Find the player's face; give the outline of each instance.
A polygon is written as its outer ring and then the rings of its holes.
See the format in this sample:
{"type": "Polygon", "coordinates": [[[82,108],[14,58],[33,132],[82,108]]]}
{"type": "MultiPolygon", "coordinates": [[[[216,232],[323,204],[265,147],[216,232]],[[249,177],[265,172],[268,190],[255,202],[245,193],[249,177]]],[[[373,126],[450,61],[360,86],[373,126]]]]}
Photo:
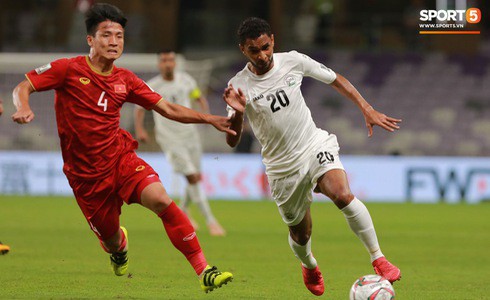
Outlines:
{"type": "Polygon", "coordinates": [[[121,56],[123,51],[124,45],[124,30],[121,24],[107,20],[100,23],[98,26],[94,36],[88,35],[87,37],[87,41],[94,55],[103,57],[108,60],[115,60],[121,56]]]}
{"type": "Polygon", "coordinates": [[[267,34],[263,34],[255,39],[247,39],[244,44],[239,46],[242,52],[248,59],[252,65],[255,73],[259,75],[264,74],[268,71],[273,67],[273,59],[274,37],[273,35],[269,36],[267,34]]]}
{"type": "Polygon", "coordinates": [[[176,65],[175,54],[174,52],[170,52],[168,53],[164,53],[160,54],[159,59],[159,69],[162,75],[166,77],[172,77],[174,72],[175,67],[176,65]]]}

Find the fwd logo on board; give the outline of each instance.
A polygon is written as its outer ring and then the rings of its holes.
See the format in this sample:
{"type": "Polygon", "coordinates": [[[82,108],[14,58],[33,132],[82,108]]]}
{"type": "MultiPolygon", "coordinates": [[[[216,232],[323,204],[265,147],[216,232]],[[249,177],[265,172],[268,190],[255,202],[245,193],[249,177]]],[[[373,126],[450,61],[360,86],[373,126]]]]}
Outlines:
{"type": "Polygon", "coordinates": [[[426,10],[421,10],[419,20],[422,22],[430,22],[428,23],[419,23],[420,34],[480,34],[480,30],[470,30],[472,25],[480,23],[482,18],[481,10],[477,8],[470,8],[466,9],[448,9],[426,10]]]}

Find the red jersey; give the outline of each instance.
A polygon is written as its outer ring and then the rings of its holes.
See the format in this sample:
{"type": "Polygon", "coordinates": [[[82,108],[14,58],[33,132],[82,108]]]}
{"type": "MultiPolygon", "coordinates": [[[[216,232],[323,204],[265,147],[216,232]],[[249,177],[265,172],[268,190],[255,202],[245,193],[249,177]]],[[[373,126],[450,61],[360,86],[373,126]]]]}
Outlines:
{"type": "Polygon", "coordinates": [[[55,89],[55,107],[58,131],[64,163],[63,170],[67,176],[74,178],[89,179],[104,177],[115,165],[120,155],[126,152],[136,149],[138,144],[128,132],[119,127],[120,115],[120,110],[125,102],[132,102],[151,110],[163,97],[154,92],[139,78],[135,74],[128,70],[114,66],[112,70],[106,73],[98,72],[91,64],[87,55],[57,60],[29,72],[25,75],[35,90],[40,91],[55,89]]]}

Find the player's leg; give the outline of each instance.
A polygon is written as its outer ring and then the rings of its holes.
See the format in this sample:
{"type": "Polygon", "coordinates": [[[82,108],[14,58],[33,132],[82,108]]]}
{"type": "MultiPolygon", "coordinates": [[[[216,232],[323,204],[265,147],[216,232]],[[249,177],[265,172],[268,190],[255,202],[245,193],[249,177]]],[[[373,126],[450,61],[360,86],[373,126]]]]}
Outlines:
{"type": "Polygon", "coordinates": [[[98,238],[101,246],[110,256],[111,265],[115,274],[119,276],[124,275],[128,269],[127,244],[127,234],[124,229],[119,226],[119,216],[121,211],[122,201],[114,194],[114,183],[113,176],[109,176],[103,179],[89,181],[79,180],[69,180],[71,186],[78,204],[92,230],[98,238]]]}
{"type": "MultiPolygon", "coordinates": [[[[175,173],[181,174],[187,178],[186,174],[191,174],[196,172],[196,170],[191,163],[191,159],[190,152],[188,148],[178,144],[171,147],[167,144],[167,149],[165,150],[165,154],[175,173]]],[[[194,228],[196,230],[199,228],[198,224],[192,217],[189,208],[190,205],[193,201],[193,191],[188,183],[185,188],[184,194],[180,202],[180,207],[182,211],[186,214],[194,228]]]]}
{"type": "Polygon", "coordinates": [[[141,204],[154,212],[159,216],[172,243],[186,258],[194,269],[199,278],[201,283],[201,287],[206,293],[227,283],[233,279],[233,275],[228,272],[221,272],[215,267],[210,267],[207,262],[193,227],[186,215],[168,196],[163,186],[160,182],[154,182],[145,186],[142,190],[140,196],[141,204]]]}
{"type": "Polygon", "coordinates": [[[317,262],[312,253],[311,252],[311,243],[312,223],[310,209],[308,208],[306,212],[304,217],[299,224],[289,226],[289,233],[288,240],[291,248],[296,257],[300,260],[303,266],[309,269],[313,269],[317,266],[317,262]]]}
{"type": "Polygon", "coordinates": [[[312,200],[312,196],[311,192],[312,186],[311,179],[306,174],[305,170],[301,170],[288,176],[281,178],[270,180],[271,194],[285,223],[289,227],[288,242],[295,256],[300,260],[303,278],[305,285],[309,291],[316,295],[321,295],[324,291],[324,281],[316,261],[311,251],[311,244],[312,222],[309,208],[312,200]]]}
{"type": "MultiPolygon", "coordinates": [[[[141,204],[145,207],[153,211],[162,221],[166,231],[172,243],[187,259],[193,267],[198,275],[202,273],[206,267],[207,263],[197,238],[193,227],[188,218],[177,205],[173,202],[160,182],[152,182],[141,189],[140,198],[141,204]]],[[[138,185],[145,184],[143,182],[138,185]]]]}
{"type": "Polygon", "coordinates": [[[188,186],[188,184],[185,189],[184,194],[180,202],[180,204],[179,206],[183,212],[187,215],[191,223],[195,230],[197,230],[199,229],[199,225],[198,224],[193,218],[190,211],[189,207],[192,201],[191,198],[188,186]]]}
{"type": "Polygon", "coordinates": [[[197,204],[202,215],[204,216],[211,235],[216,236],[224,236],[226,233],[214,216],[212,212],[207,198],[204,192],[201,184],[202,178],[201,173],[194,173],[189,175],[185,175],[188,182],[188,186],[186,187],[186,191],[189,196],[193,202],[197,204]]]}
{"type": "Polygon", "coordinates": [[[288,238],[289,244],[294,254],[301,262],[303,279],[306,286],[314,295],[321,296],[324,292],[324,281],[316,260],[311,251],[311,243],[312,223],[310,209],[308,208],[302,221],[298,225],[289,226],[289,234],[288,238]]]}
{"type": "Polygon", "coordinates": [[[177,145],[169,151],[169,157],[175,171],[184,174],[188,182],[186,189],[186,193],[192,202],[197,204],[202,215],[204,216],[211,235],[217,236],[221,236],[225,235],[225,232],[214,216],[212,212],[207,198],[202,187],[202,177],[200,172],[201,156],[202,151],[199,142],[194,142],[183,145],[177,145]]]}
{"type": "Polygon", "coordinates": [[[207,292],[223,285],[232,280],[233,275],[227,271],[222,273],[215,268],[208,266],[195,232],[188,218],[168,195],[159,178],[155,171],[143,160],[137,156],[134,152],[130,152],[124,159],[119,170],[119,177],[117,182],[120,184],[118,194],[123,199],[129,204],[134,203],[138,203],[154,212],[161,220],[168,236],[172,243],[186,258],[194,269],[200,280],[202,289],[207,292]]]}
{"type": "Polygon", "coordinates": [[[375,267],[382,262],[381,266],[378,266],[378,272],[392,282],[400,278],[400,273],[399,269],[389,263],[384,257],[379,245],[372,219],[368,210],[364,204],[351,193],[346,174],[343,169],[332,169],[321,176],[318,180],[318,184],[317,188],[325,195],[331,199],[334,203],[343,213],[352,231],[357,235],[368,251],[371,257],[371,261],[375,267]]]}

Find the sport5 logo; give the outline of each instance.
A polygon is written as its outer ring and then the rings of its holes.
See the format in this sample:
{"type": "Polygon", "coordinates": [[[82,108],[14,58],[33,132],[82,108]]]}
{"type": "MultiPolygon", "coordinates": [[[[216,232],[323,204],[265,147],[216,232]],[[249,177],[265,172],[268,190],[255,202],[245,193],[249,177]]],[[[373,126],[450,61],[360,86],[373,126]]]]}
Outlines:
{"type": "Polygon", "coordinates": [[[481,20],[481,13],[480,9],[476,8],[469,8],[466,10],[420,10],[420,21],[432,21],[435,19],[442,22],[450,21],[459,22],[463,22],[465,21],[472,24],[479,23],[481,20]]]}

